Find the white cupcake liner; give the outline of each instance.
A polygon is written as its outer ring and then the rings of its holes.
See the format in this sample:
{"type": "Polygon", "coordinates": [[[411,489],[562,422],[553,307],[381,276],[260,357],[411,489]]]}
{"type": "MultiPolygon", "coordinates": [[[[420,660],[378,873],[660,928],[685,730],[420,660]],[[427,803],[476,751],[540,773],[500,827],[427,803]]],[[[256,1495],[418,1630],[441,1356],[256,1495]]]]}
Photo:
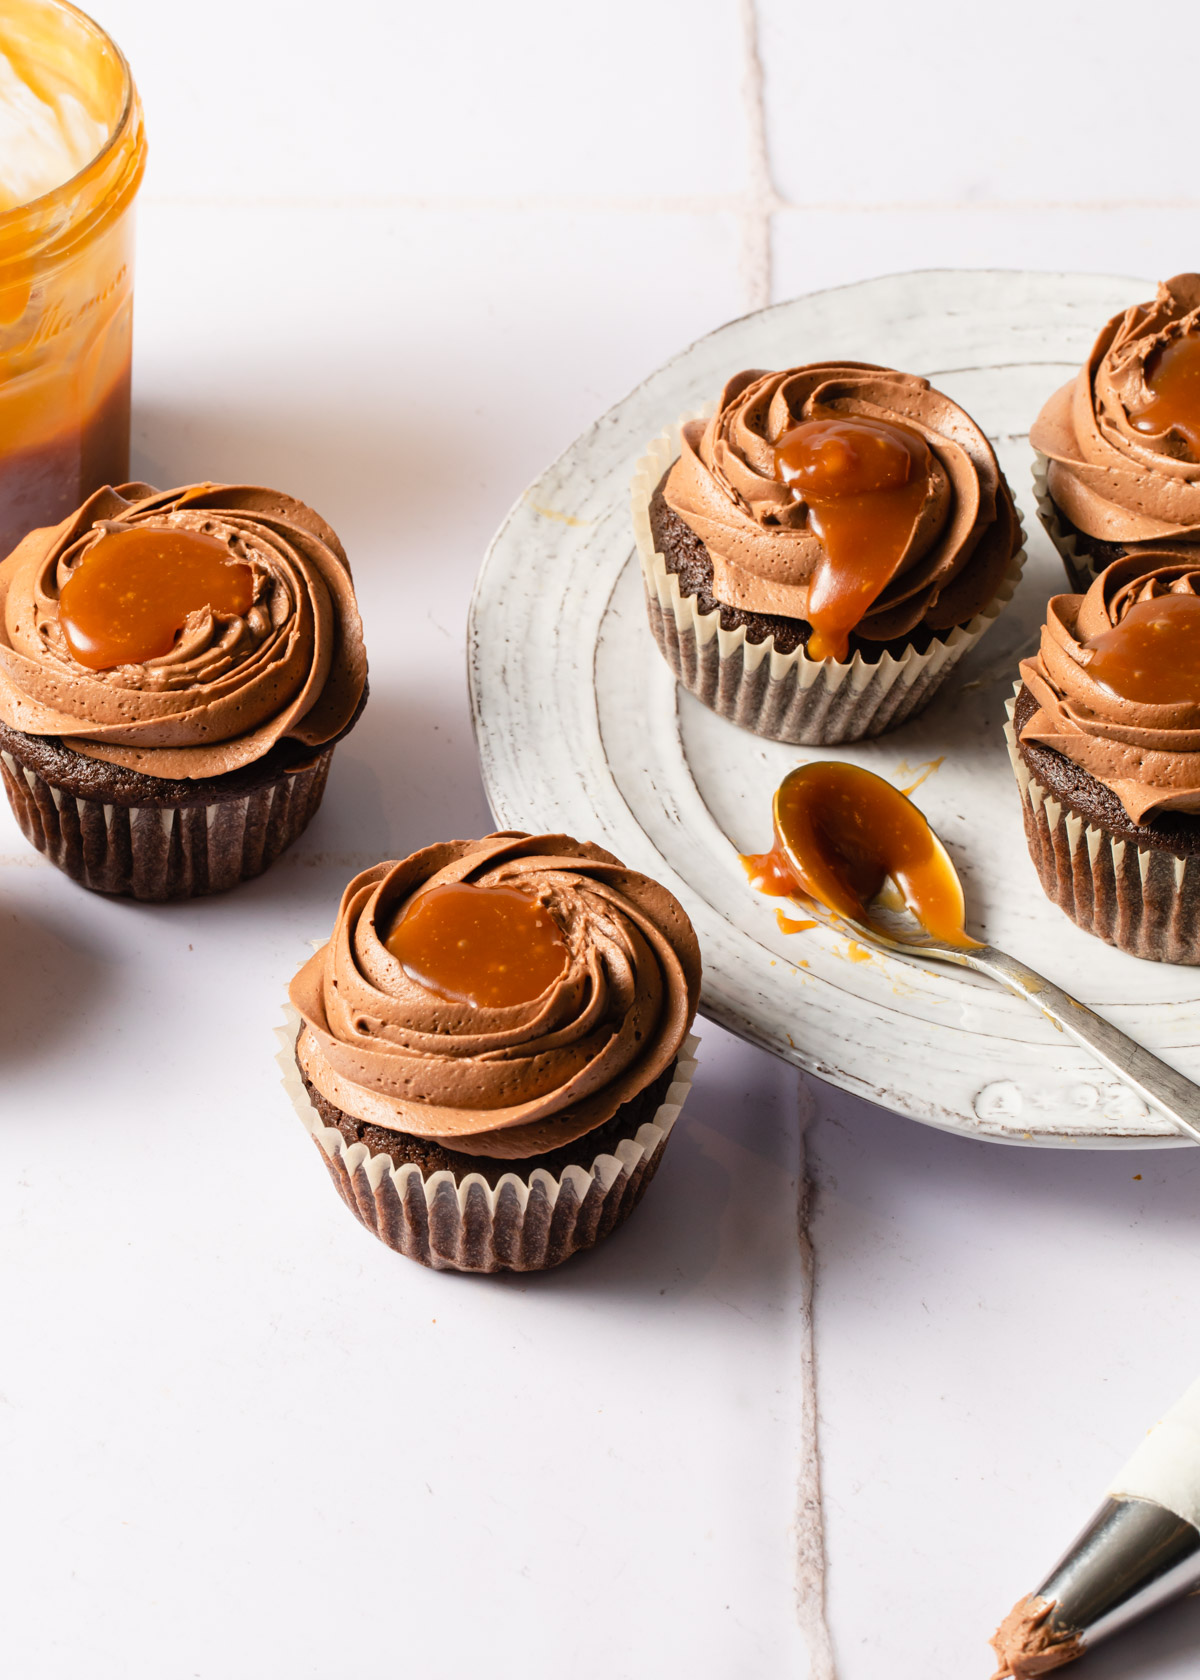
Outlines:
{"type": "Polygon", "coordinates": [[[1013,596],[1025,561],[1024,535],[992,602],[966,624],[936,637],[922,654],[912,649],[898,658],[885,651],[869,662],[857,650],[849,661],[814,660],[801,648],[780,654],[772,637],[751,643],[744,625],[730,631],[720,627],[720,608],[703,613],[655,547],[648,510],[656,487],[679,453],[681,425],[699,416],[685,416],[655,439],[636,467],[631,489],[633,528],[644,579],[647,611],[656,641],[679,682],[718,714],[760,736],[798,745],[829,745],[875,736],[900,725],[922,709],[964,654],[981,638],[1013,596]]]}
{"type": "Polygon", "coordinates": [[[82,798],[48,780],[7,751],[0,752],[0,769],[9,801],[26,839],[62,870],[89,890],[146,901],[163,901],[222,892],[263,872],[305,828],[321,803],[334,748],[329,747],[306,769],[285,773],[249,793],[210,805],[141,807],[82,798]]]}
{"type": "Polygon", "coordinates": [[[557,1179],[545,1168],[534,1168],[526,1178],[506,1171],[493,1189],[481,1173],[468,1173],[460,1180],[447,1168],[426,1176],[416,1163],[394,1164],[388,1155],[372,1154],[362,1142],[348,1143],[340,1131],[324,1123],[306,1091],[294,1054],[301,1019],[288,1004],[283,1025],[275,1030],[281,1047],[277,1059],[289,1098],[318,1149],[341,1197],[355,1217],[389,1247],[433,1269],[475,1273],[546,1270],[598,1242],[631,1214],[657,1169],[676,1120],[691,1087],[699,1039],[690,1034],[682,1044],[671,1084],[654,1116],[610,1153],[597,1154],[590,1167],[568,1166],[557,1179]]]}
{"type": "Polygon", "coordinates": [[[1006,705],[1005,737],[1020,794],[1028,848],[1046,895],[1082,929],[1137,957],[1186,965],[1200,965],[1200,855],[1180,855],[1169,850],[1121,840],[1082,818],[1054,797],[1032,773],[1018,749],[1013,718],[1020,682],[1006,705]]]}

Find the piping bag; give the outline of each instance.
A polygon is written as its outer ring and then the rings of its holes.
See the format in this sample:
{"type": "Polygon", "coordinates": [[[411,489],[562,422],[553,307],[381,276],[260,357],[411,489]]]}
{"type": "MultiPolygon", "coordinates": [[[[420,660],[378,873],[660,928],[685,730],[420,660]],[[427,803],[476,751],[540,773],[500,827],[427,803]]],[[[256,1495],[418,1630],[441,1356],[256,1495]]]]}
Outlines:
{"type": "Polygon", "coordinates": [[[1079,1537],[1034,1593],[1019,1601],[990,1641],[1000,1662],[994,1680],[1034,1680],[1076,1659],[1096,1643],[1172,1599],[1200,1589],[1200,1384],[1198,1380],[1156,1425],[1110,1485],[1103,1503],[1079,1537]]]}

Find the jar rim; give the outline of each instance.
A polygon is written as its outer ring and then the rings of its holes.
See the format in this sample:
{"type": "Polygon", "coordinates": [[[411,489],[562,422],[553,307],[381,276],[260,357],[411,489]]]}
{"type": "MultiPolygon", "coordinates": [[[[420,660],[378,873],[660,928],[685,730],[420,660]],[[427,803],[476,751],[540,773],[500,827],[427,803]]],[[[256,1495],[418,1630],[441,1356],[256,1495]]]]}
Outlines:
{"type": "MultiPolygon", "coordinates": [[[[0,234],[19,225],[25,219],[35,226],[55,202],[68,203],[89,176],[100,173],[105,163],[137,117],[140,103],[129,63],[118,44],[97,21],[69,0],[39,0],[39,2],[78,19],[101,44],[111,50],[121,74],[123,96],[120,110],[104,141],[86,162],[67,180],[39,195],[0,214],[0,234]]],[[[145,151],[143,139],[139,150],[145,151]]]]}

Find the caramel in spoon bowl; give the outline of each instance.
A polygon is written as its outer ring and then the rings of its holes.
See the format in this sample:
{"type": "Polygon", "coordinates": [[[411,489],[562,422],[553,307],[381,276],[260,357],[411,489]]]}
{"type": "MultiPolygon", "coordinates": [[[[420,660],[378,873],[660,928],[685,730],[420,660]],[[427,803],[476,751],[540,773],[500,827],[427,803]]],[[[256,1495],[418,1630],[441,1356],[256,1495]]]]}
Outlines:
{"type": "Polygon", "coordinates": [[[967,950],[979,944],[966,933],[964,892],[953,862],[922,812],[901,792],[879,776],[851,763],[817,761],[796,768],[784,778],[773,799],[774,843],[771,852],[749,861],[765,890],[798,898],[824,916],[851,925],[882,943],[923,946],[934,943],[967,950]]]}
{"type": "Polygon", "coordinates": [[[773,799],[774,839],[771,851],[742,859],[753,884],[767,895],[794,897],[821,920],[871,946],[919,961],[935,959],[969,968],[1005,986],[1092,1053],[1098,1061],[1159,1110],[1186,1138],[1200,1143],[1200,1088],[1055,984],[995,946],[973,939],[965,930],[965,903],[961,882],[949,855],[923,814],[904,794],[880,777],[851,763],[820,760],[794,769],[784,778],[773,799]]]}

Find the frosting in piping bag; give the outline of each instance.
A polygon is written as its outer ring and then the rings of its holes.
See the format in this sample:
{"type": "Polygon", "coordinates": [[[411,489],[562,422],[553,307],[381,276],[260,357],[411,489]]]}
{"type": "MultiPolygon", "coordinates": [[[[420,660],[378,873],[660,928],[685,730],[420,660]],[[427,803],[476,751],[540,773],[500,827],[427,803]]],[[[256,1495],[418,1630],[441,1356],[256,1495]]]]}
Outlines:
{"type": "Polygon", "coordinates": [[[855,630],[859,636],[881,642],[906,634],[920,623],[939,631],[966,622],[992,600],[1021,539],[1013,501],[988,440],[966,413],[921,377],[861,363],[827,361],[780,372],[744,371],[727,382],[714,417],[682,427],[681,454],[663,488],[667,503],[705,543],[713,564],[713,593],[718,600],[747,611],[806,620],[809,591],[824,549],[810,527],[809,510],[775,474],[774,443],[790,428],[810,419],[854,416],[907,426],[922,435],[933,456],[928,491],[890,578],[855,630]]]}
{"type": "Polygon", "coordinates": [[[343,896],[332,938],[293,979],[289,998],[304,1020],[296,1051],[301,1069],[323,1097],[359,1120],[430,1139],[465,1153],[513,1159],[547,1152],[600,1126],[674,1062],[690,1026],[699,997],[700,953],[688,916],[669,892],[599,848],[567,837],[500,833],[479,841],[454,841],[431,846],[400,862],[382,863],[351,880],[343,896]],[[394,922],[421,889],[459,880],[478,886],[510,886],[535,894],[557,923],[569,955],[562,976],[529,1003],[501,1008],[477,1007],[441,997],[413,980],[383,943],[394,922]]]}
{"type": "Polygon", "coordinates": [[[208,778],[255,763],[284,738],[318,749],[351,723],[366,682],[366,660],[348,560],[335,534],[314,511],[287,495],[258,487],[203,484],[162,492],[142,484],[100,490],[60,526],[31,532],[0,567],[0,721],[27,734],[57,736],[78,753],[162,778],[208,778]],[[253,601],[245,616],[221,616],[206,609],[191,614],[171,651],[158,658],[104,670],[92,670],[73,659],[58,619],[58,594],[85,554],[106,530],[125,528],[187,528],[215,537],[253,573],[253,601]]]}
{"type": "Polygon", "coordinates": [[[1077,528],[1096,538],[1112,542],[1141,542],[1175,538],[1200,541],[1200,464],[1185,439],[1172,429],[1152,434],[1139,429],[1133,421],[1152,401],[1146,382],[1148,363],[1155,354],[1184,335],[1200,331],[1200,274],[1182,274],[1160,284],[1155,301],[1134,306],[1106,323],[1077,377],[1050,397],[1031,429],[1030,440],[1050,460],[1046,480],[1053,499],[1077,528]]]}
{"type": "Polygon", "coordinates": [[[1098,576],[1085,595],[1065,594],[1051,599],[1037,657],[1021,661],[1021,677],[1039,705],[1022,730],[1021,739],[1051,747],[1089,772],[1118,796],[1131,822],[1140,823],[1166,812],[1200,812],[1200,703],[1186,700],[1157,704],[1125,698],[1089,675],[1089,641],[1118,626],[1132,605],[1172,593],[1200,596],[1200,557],[1189,558],[1186,550],[1147,548],[1118,560],[1098,576]]]}

